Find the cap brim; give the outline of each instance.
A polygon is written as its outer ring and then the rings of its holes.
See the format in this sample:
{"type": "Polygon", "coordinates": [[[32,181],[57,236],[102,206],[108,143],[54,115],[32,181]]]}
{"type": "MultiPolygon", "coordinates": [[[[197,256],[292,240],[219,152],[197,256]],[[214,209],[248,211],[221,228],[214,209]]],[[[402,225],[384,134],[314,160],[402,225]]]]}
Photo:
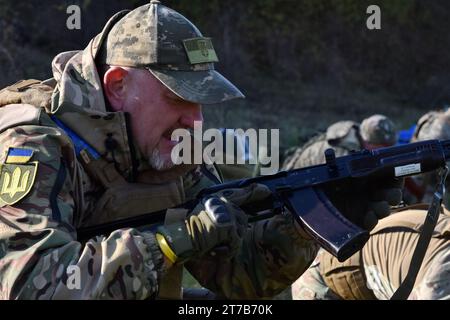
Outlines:
{"type": "Polygon", "coordinates": [[[183,99],[192,102],[202,104],[215,104],[239,98],[245,98],[241,91],[237,88],[229,81],[218,72],[214,70],[198,71],[189,71],[157,70],[148,68],[148,70],[168,88],[183,99]]]}

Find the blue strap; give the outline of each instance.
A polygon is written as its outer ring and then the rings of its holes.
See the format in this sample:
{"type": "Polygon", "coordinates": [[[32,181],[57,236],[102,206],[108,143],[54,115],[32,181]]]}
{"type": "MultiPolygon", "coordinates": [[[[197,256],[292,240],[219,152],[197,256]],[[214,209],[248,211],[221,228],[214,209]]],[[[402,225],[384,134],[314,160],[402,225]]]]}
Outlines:
{"type": "Polygon", "coordinates": [[[416,126],[415,124],[408,129],[399,131],[398,139],[397,144],[398,145],[406,144],[410,143],[414,133],[416,126]]]}
{"type": "Polygon", "coordinates": [[[77,156],[80,156],[80,151],[85,150],[96,160],[100,158],[100,154],[92,147],[80,137],[72,130],[60,121],[56,116],[52,115],[51,118],[69,137],[72,141],[74,145],[77,156]]]}

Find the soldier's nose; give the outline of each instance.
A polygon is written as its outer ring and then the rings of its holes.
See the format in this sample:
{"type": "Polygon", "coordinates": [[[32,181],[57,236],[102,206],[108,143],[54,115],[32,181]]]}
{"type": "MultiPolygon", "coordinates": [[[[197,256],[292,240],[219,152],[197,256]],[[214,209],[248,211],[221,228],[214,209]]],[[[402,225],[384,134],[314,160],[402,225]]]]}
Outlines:
{"type": "Polygon", "coordinates": [[[203,116],[201,106],[197,104],[191,104],[193,105],[187,107],[184,112],[180,120],[181,125],[188,128],[194,128],[194,123],[197,122],[203,122],[203,116]]]}

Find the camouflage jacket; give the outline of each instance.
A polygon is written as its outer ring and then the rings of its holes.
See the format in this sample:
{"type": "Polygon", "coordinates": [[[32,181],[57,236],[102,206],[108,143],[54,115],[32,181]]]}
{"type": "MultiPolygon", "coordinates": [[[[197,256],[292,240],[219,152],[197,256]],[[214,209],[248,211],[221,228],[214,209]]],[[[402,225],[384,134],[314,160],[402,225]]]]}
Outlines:
{"type": "MultiPolygon", "coordinates": [[[[432,111],[428,112],[419,119],[416,125],[414,133],[411,141],[414,142],[436,139],[443,140],[450,139],[450,110],[446,110],[432,111]]],[[[417,202],[430,203],[434,193],[436,186],[438,182],[436,174],[432,172],[408,178],[413,182],[406,180],[405,197],[406,202],[410,204],[417,203],[417,202]]],[[[446,192],[443,202],[446,207],[450,207],[450,194],[446,192]]],[[[448,191],[449,180],[447,179],[446,186],[448,191]]]]}
{"type": "Polygon", "coordinates": [[[348,154],[353,150],[358,150],[362,148],[361,142],[358,138],[359,130],[359,125],[352,121],[339,121],[329,127],[325,133],[319,134],[313,137],[302,146],[294,151],[290,150],[291,154],[287,156],[282,166],[283,169],[288,170],[316,165],[318,164],[325,163],[325,159],[324,152],[329,148],[333,148],[337,157],[343,156],[348,154]]]}
{"type": "MultiPolygon", "coordinates": [[[[51,95],[51,103],[9,104],[0,108],[0,161],[1,165],[0,218],[0,296],[4,299],[144,299],[156,296],[165,273],[162,256],[151,228],[136,229],[132,228],[117,230],[106,236],[97,236],[84,243],[77,241],[76,228],[119,218],[115,214],[133,209],[133,198],[127,198],[130,194],[138,199],[161,183],[155,172],[150,171],[140,159],[139,151],[132,151],[125,114],[106,112],[102,90],[91,54],[92,42],[84,51],[59,54],[53,61],[54,89],[51,95]],[[82,164],[76,153],[73,140],[56,124],[53,116],[73,130],[99,153],[107,164],[113,164],[117,171],[108,170],[108,165],[103,168],[105,181],[112,186],[106,189],[97,182],[82,164]],[[123,191],[127,190],[128,195],[125,200],[116,189],[108,199],[108,194],[114,187],[114,181],[127,180],[123,191]],[[106,148],[105,140],[112,135],[119,146],[113,150],[106,148]]],[[[280,292],[297,278],[310,264],[318,249],[314,242],[303,239],[296,230],[291,216],[280,215],[274,218],[251,225],[244,237],[244,245],[235,258],[224,260],[219,257],[210,257],[188,263],[189,269],[202,285],[227,298],[268,298],[280,292]]],[[[214,179],[210,179],[196,167],[190,171],[175,170],[172,177],[163,178],[173,189],[164,198],[157,191],[153,201],[147,201],[151,209],[171,207],[192,197],[201,188],[212,183],[214,179]]]]}

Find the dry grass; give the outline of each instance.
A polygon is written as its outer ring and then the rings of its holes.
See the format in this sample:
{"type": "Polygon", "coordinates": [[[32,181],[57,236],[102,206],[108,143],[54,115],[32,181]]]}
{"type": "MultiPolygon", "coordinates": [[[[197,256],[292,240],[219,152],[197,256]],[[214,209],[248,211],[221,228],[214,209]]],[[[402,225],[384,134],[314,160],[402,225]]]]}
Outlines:
{"type": "Polygon", "coordinates": [[[264,94],[257,96],[251,94],[247,95],[247,99],[228,103],[222,106],[208,106],[204,108],[205,120],[205,127],[254,128],[280,129],[280,144],[282,149],[301,144],[318,131],[323,131],[331,124],[340,120],[350,120],[361,121],[366,117],[379,112],[392,118],[398,129],[404,129],[408,128],[417,121],[419,117],[427,111],[416,106],[409,106],[398,97],[379,92],[365,90],[357,87],[339,88],[335,86],[324,84],[320,85],[304,84],[294,85],[274,82],[277,89],[266,84],[264,94]]]}

